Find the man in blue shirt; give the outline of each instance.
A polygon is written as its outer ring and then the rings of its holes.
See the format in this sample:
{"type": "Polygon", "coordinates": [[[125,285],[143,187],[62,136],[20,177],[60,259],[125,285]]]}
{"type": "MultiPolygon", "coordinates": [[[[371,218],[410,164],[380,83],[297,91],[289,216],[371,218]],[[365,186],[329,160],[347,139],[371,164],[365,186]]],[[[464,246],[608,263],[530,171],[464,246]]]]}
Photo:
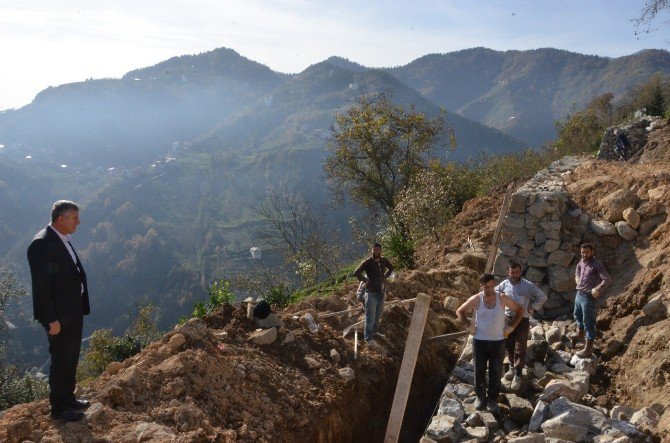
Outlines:
{"type": "MultiPolygon", "coordinates": [[[[521,265],[515,261],[511,261],[508,270],[508,278],[495,287],[496,291],[504,293],[524,309],[524,317],[518,325],[506,338],[506,349],[511,368],[505,375],[505,379],[512,380],[511,389],[518,390],[521,386],[522,371],[526,364],[526,357],[527,341],[530,327],[529,318],[532,313],[542,308],[548,297],[545,293],[531,282],[521,277],[522,272],[521,265]]],[[[505,314],[511,319],[515,314],[507,308],[505,314]]]]}

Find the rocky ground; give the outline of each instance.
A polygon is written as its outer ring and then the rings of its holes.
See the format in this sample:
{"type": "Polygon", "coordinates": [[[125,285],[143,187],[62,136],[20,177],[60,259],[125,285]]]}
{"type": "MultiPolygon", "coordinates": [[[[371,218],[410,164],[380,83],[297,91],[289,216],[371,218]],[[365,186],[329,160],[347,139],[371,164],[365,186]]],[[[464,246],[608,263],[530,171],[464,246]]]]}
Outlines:
{"type": "MultiPolygon", "coordinates": [[[[425,292],[433,298],[424,337],[458,331],[453,312],[456,305],[478,289],[477,276],[483,272],[506,185],[497,191],[467,203],[463,211],[442,231],[439,241],[428,241],[418,250],[418,269],[400,273],[390,290],[381,330],[385,335],[374,348],[361,347],[355,359],[353,332],[343,338],[342,330],[361,319],[361,311],[323,319],[319,315],[360,306],[355,297],[355,285],[347,285],[328,297],[303,301],[278,313],[285,327],[257,332],[243,305],[226,306],[209,317],[182,325],[129,360],[111,365],[101,377],[80,392],[93,402],[84,422],[59,426],[48,418],[48,401],[16,406],[0,415],[0,441],[92,441],[123,442],[146,441],[279,441],[283,442],[382,441],[390,409],[413,303],[397,303],[425,292]],[[321,327],[313,333],[301,319],[309,312],[321,327]]],[[[607,218],[611,194],[625,189],[635,195],[629,203],[647,227],[637,226],[629,241],[617,233],[594,234],[599,255],[616,280],[601,303],[598,318],[597,363],[574,361],[572,343],[564,337],[572,325],[569,319],[543,320],[534,327],[535,352],[523,391],[501,397],[501,417],[470,417],[472,393],[464,379],[468,363],[462,343],[452,342],[422,347],[404,423],[402,441],[418,441],[429,425],[436,405],[446,406],[445,398],[457,399],[463,411],[462,428],[486,428],[487,440],[544,441],[550,434],[548,422],[571,410],[569,418],[589,416],[586,439],[595,438],[594,422],[602,435],[605,421],[614,419],[634,427],[633,439],[670,439],[670,382],[670,341],[669,296],[670,224],[665,214],[670,202],[670,126],[662,124],[648,136],[647,147],[630,163],[585,158],[572,173],[567,186],[570,209],[577,207],[593,221],[607,218]],[[443,388],[450,381],[454,396],[443,395],[443,388]],[[541,413],[540,427],[534,426],[531,418],[541,413]],[[589,411],[576,408],[578,402],[589,411]]],[[[463,433],[460,438],[486,440],[476,433],[463,433]]]]}

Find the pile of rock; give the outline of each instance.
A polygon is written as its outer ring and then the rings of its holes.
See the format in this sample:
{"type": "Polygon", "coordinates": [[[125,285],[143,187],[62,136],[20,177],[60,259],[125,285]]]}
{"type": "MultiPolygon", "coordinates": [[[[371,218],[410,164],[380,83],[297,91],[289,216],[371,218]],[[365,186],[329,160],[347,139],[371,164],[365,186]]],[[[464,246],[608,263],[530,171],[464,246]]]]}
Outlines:
{"type": "Polygon", "coordinates": [[[474,373],[471,337],[468,342],[441,397],[438,409],[426,431],[421,443],[457,441],[474,441],[543,442],[550,438],[565,441],[581,442],[586,441],[605,442],[652,441],[649,435],[654,433],[665,408],[658,404],[638,410],[625,406],[616,406],[610,410],[597,405],[595,399],[589,394],[590,378],[595,375],[598,362],[597,357],[581,358],[575,355],[572,343],[566,334],[573,326],[567,321],[535,322],[531,330],[528,353],[528,364],[521,388],[513,393],[508,382],[503,382],[499,413],[475,410],[474,373]]]}
{"type": "Polygon", "coordinates": [[[625,125],[609,127],[604,133],[597,156],[599,159],[614,160],[619,160],[619,155],[614,152],[616,145],[616,137],[613,130],[617,129],[624,133],[630,144],[630,147],[627,152],[627,159],[633,157],[647,144],[648,135],[661,120],[660,117],[649,116],[638,111],[636,115],[636,120],[631,123],[625,125]]]}
{"type": "MultiPolygon", "coordinates": [[[[618,235],[625,240],[630,242],[636,240],[639,235],[647,236],[666,219],[666,207],[661,203],[666,195],[670,193],[670,189],[666,186],[661,186],[644,192],[637,192],[633,189],[620,189],[600,199],[598,203],[603,218],[588,221],[588,225],[593,232],[600,236],[613,235],[618,235]]],[[[570,214],[577,217],[583,217],[581,210],[577,209],[570,214]]]]}

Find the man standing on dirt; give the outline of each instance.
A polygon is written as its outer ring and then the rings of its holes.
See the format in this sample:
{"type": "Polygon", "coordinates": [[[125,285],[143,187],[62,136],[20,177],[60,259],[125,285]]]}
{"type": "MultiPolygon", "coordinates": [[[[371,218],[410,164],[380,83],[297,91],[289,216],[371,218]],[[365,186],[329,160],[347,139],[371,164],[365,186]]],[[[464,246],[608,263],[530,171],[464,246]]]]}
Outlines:
{"type": "Polygon", "coordinates": [[[576,295],[574,309],[574,317],[578,324],[578,333],[569,334],[570,338],[576,341],[583,340],[586,334],[586,344],[584,349],[576,354],[579,357],[584,358],[592,356],[596,331],[595,327],[596,313],[596,300],[602,295],[602,291],[610,284],[611,278],[602,263],[594,257],[595,249],[592,243],[583,243],[580,249],[581,259],[576,268],[575,275],[576,285],[576,295]]]}
{"type": "Polygon", "coordinates": [[[71,201],[60,200],[54,203],[51,213],[51,222],[47,227],[36,234],[27,251],[32,283],[34,317],[47,331],[51,361],[49,377],[51,417],[62,422],[80,421],[85,415],[80,411],[89,407],[89,401],[75,398],[76,374],[82,339],[83,316],[90,313],[89,297],[86,273],[71,243],[71,236],[80,224],[79,207],[71,201]]]}
{"type": "Polygon", "coordinates": [[[524,317],[524,308],[503,293],[495,291],[496,283],[494,274],[486,273],[479,277],[482,291],[472,296],[457,309],[456,314],[461,323],[473,334],[473,347],[475,371],[475,392],[477,396],[474,407],[478,410],[486,409],[492,412],[499,412],[497,399],[500,392],[501,380],[505,350],[505,339],[518,325],[524,317]],[[506,323],[505,307],[516,313],[511,325],[506,323]],[[466,317],[474,311],[474,326],[466,317]],[[487,365],[489,370],[488,389],[486,387],[486,377],[487,365]]]}
{"type": "MultiPolygon", "coordinates": [[[[541,308],[547,300],[547,295],[535,285],[529,281],[521,277],[522,272],[521,265],[517,262],[511,261],[507,271],[508,278],[495,287],[496,291],[503,293],[520,305],[524,310],[524,315],[518,325],[506,338],[506,345],[507,355],[510,362],[510,369],[505,375],[506,380],[512,380],[511,389],[516,391],[521,388],[522,371],[526,364],[526,356],[527,342],[530,326],[530,315],[541,308]]],[[[510,308],[505,308],[505,314],[508,318],[508,323],[512,322],[513,312],[510,308]]]]}
{"type": "Polygon", "coordinates": [[[374,336],[378,333],[379,323],[383,310],[385,291],[385,280],[390,276],[393,271],[393,267],[391,263],[381,255],[382,249],[380,243],[375,243],[372,248],[372,256],[363,261],[354,272],[354,275],[361,281],[365,282],[366,286],[365,303],[364,337],[367,344],[372,344],[374,336]]]}

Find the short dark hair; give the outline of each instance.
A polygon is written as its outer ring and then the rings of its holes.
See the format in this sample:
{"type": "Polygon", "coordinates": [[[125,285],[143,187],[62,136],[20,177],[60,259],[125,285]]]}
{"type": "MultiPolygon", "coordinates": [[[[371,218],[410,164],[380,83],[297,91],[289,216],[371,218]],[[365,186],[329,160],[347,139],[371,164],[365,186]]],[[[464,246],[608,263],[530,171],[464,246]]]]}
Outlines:
{"type": "Polygon", "coordinates": [[[595,248],[593,244],[589,242],[586,242],[581,244],[580,248],[584,248],[589,249],[593,251],[595,251],[595,248]]]}
{"type": "Polygon", "coordinates": [[[492,280],[495,280],[495,276],[493,274],[489,273],[483,273],[479,279],[479,280],[481,284],[485,284],[492,280]]]}
{"type": "Polygon", "coordinates": [[[382,248],[382,245],[381,244],[376,242],[376,243],[373,244],[373,248],[377,247],[382,248]]]}
{"type": "Polygon", "coordinates": [[[511,269],[521,269],[521,264],[515,261],[510,261],[508,268],[511,269]]]}
{"type": "Polygon", "coordinates": [[[68,212],[73,210],[78,212],[79,208],[77,204],[71,201],[65,200],[57,200],[53,205],[51,213],[51,222],[53,223],[57,221],[59,217],[63,215],[68,212]]]}

